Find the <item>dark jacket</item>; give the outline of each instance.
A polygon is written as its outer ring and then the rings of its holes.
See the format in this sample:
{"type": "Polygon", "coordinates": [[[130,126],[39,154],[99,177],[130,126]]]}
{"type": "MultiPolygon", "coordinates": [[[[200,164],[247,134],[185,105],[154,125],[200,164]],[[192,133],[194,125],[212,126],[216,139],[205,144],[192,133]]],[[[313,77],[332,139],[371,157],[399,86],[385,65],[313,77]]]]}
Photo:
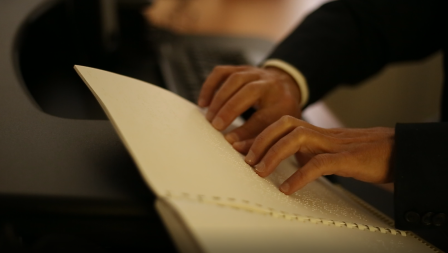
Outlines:
{"type": "MultiPolygon", "coordinates": [[[[287,39],[282,42],[269,58],[279,58],[291,64],[301,71],[307,80],[310,92],[310,104],[321,98],[338,84],[356,84],[381,70],[386,64],[403,61],[418,60],[428,56],[439,50],[445,52],[448,48],[447,40],[448,32],[448,1],[440,0],[341,0],[328,3],[309,15],[304,21],[287,39]]],[[[433,228],[447,229],[448,225],[448,123],[396,124],[394,165],[395,181],[395,217],[396,227],[400,229],[433,228]]],[[[448,121],[448,90],[445,79],[444,91],[440,91],[443,98],[441,108],[441,121],[448,121]]],[[[445,54],[444,63],[445,76],[448,72],[445,54]]]]}

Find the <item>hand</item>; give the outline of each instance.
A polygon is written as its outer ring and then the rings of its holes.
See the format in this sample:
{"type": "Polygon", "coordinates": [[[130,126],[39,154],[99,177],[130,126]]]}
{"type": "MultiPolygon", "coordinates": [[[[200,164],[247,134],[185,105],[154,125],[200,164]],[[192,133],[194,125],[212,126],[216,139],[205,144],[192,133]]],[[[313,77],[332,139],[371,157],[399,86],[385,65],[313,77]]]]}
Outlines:
{"type": "Polygon", "coordinates": [[[346,177],[352,177],[359,180],[372,183],[386,183],[392,181],[392,164],[395,130],[391,128],[347,129],[342,128],[336,129],[325,129],[314,126],[303,121],[289,116],[284,116],[264,130],[253,142],[238,142],[233,145],[238,150],[249,150],[248,154],[245,159],[248,164],[255,166],[255,171],[264,178],[274,171],[281,161],[294,154],[302,166],[279,187],[284,194],[292,194],[320,176],[334,174],[346,177]]]}
{"type": "Polygon", "coordinates": [[[249,108],[254,107],[257,111],[240,127],[226,134],[225,138],[231,143],[252,139],[256,136],[265,128],[277,120],[284,115],[289,115],[299,118],[301,117],[300,98],[300,91],[294,79],[288,73],[276,68],[268,68],[264,69],[248,66],[217,66],[204,83],[198,101],[198,105],[202,107],[209,107],[206,117],[217,130],[223,130],[229,126],[231,122],[249,108]]]}

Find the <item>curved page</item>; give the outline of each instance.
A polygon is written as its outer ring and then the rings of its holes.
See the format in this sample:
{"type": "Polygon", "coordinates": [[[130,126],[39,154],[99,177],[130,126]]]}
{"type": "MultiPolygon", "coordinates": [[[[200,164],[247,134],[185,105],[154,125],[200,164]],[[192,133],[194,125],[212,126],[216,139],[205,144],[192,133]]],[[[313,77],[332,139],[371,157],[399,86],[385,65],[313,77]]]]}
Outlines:
{"type": "Polygon", "coordinates": [[[266,179],[259,177],[250,166],[246,164],[239,153],[235,151],[222,135],[211,126],[197,106],[170,92],[153,85],[131,78],[92,68],[76,66],[77,71],[98,99],[136,163],[143,177],[153,191],[160,197],[184,197],[196,199],[211,204],[237,206],[237,208],[270,211],[274,213],[344,222],[350,226],[360,224],[376,227],[386,228],[388,233],[394,232],[392,227],[353,201],[322,179],[312,183],[291,196],[286,196],[278,190],[279,184],[289,175],[295,171],[297,166],[290,160],[284,161],[273,175],[266,179]]]}

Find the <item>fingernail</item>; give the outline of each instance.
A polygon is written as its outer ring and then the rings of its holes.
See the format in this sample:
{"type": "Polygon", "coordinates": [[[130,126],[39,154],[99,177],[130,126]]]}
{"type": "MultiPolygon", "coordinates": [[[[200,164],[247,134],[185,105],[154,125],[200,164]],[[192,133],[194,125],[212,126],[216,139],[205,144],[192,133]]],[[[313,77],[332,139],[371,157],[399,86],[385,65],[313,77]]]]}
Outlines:
{"type": "Polygon", "coordinates": [[[213,119],[214,115],[214,112],[213,114],[209,109],[209,112],[208,110],[206,114],[206,118],[209,122],[210,121],[213,119]]]}
{"type": "Polygon", "coordinates": [[[282,193],[287,193],[289,191],[290,187],[289,183],[285,182],[280,186],[280,191],[284,192],[282,193]]]}
{"type": "Polygon", "coordinates": [[[244,148],[246,142],[244,141],[240,141],[242,142],[234,142],[232,146],[237,149],[241,149],[244,148]]]}
{"type": "Polygon", "coordinates": [[[213,125],[215,129],[220,130],[224,127],[224,123],[222,119],[219,117],[217,117],[213,120],[212,125],[213,125]]]}
{"type": "Polygon", "coordinates": [[[206,99],[201,98],[202,99],[199,99],[198,104],[201,108],[202,107],[204,106],[206,101],[204,100],[206,99]]]}
{"type": "Polygon", "coordinates": [[[225,138],[230,144],[231,142],[231,144],[239,141],[239,138],[237,134],[235,133],[230,133],[226,135],[225,138]]]}
{"type": "Polygon", "coordinates": [[[257,172],[261,172],[260,173],[265,171],[266,167],[264,162],[260,162],[259,164],[255,165],[255,169],[257,172]]]}
{"type": "Polygon", "coordinates": [[[251,149],[246,156],[245,160],[247,164],[248,162],[250,165],[255,158],[255,155],[253,151],[251,149]]]}

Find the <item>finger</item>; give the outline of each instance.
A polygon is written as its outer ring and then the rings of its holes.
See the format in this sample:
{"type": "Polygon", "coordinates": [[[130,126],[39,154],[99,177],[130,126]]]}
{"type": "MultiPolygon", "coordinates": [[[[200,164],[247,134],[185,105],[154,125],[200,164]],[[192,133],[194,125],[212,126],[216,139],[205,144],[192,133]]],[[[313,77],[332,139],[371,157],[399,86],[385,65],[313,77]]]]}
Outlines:
{"type": "MultiPolygon", "coordinates": [[[[223,130],[229,126],[236,118],[253,105],[258,101],[263,88],[264,81],[256,81],[248,84],[243,87],[220,108],[213,120],[212,125],[218,130],[223,130]]],[[[212,106],[210,106],[207,116],[212,108],[212,106]]],[[[212,103],[213,105],[216,97],[216,95],[212,103]]]]}
{"type": "Polygon", "coordinates": [[[233,143],[232,146],[239,152],[246,155],[254,141],[254,139],[248,139],[250,140],[246,140],[238,142],[233,143]]]}
{"type": "MultiPolygon", "coordinates": [[[[319,133],[322,137],[325,136],[332,137],[328,133],[328,129],[320,128],[310,124],[304,121],[288,115],[285,115],[279,120],[274,123],[265,129],[256,139],[251,149],[248,153],[247,162],[252,165],[256,164],[276,142],[295,129],[296,132],[300,130],[295,128],[302,127],[304,132],[308,128],[314,134],[319,133]]],[[[333,137],[333,141],[337,141],[333,137]]]]}
{"type": "Polygon", "coordinates": [[[229,143],[233,143],[237,141],[241,141],[249,139],[254,138],[274,121],[275,121],[275,108],[264,108],[257,111],[241,126],[226,134],[225,138],[229,143]]]}
{"type": "Polygon", "coordinates": [[[229,76],[236,71],[241,70],[248,68],[245,66],[216,66],[207,78],[202,86],[201,91],[199,95],[198,102],[198,106],[205,107],[209,105],[215,92],[219,87],[227,78],[229,76]]]}
{"type": "Polygon", "coordinates": [[[338,154],[321,154],[314,157],[300,169],[298,170],[291,176],[279,187],[282,192],[288,195],[293,193],[302,188],[309,183],[315,180],[323,175],[328,175],[335,174],[340,168],[346,164],[346,159],[344,155],[338,154]]]}
{"type": "Polygon", "coordinates": [[[328,129],[331,135],[332,135],[339,138],[362,138],[366,140],[373,140],[377,138],[379,137],[377,136],[382,136],[386,133],[394,134],[392,133],[394,132],[390,130],[392,129],[381,127],[377,127],[375,128],[367,128],[369,129],[361,128],[338,128],[328,129]]]}
{"type": "Polygon", "coordinates": [[[293,130],[300,124],[299,120],[291,116],[284,116],[279,120],[278,120],[267,127],[262,133],[258,135],[253,144],[246,158],[246,162],[251,165],[255,165],[265,154],[269,149],[272,146],[279,140],[293,130]]]}
{"type": "Polygon", "coordinates": [[[313,154],[319,154],[323,152],[333,151],[334,139],[310,129],[301,126],[296,128],[273,145],[262,159],[255,167],[256,172],[263,177],[268,176],[283,160],[296,153],[301,153],[306,155],[313,154]]]}
{"type": "MultiPolygon", "coordinates": [[[[256,80],[260,77],[257,74],[248,72],[237,72],[231,74],[219,89],[213,97],[208,110],[206,117],[209,121],[213,119],[218,111],[219,112],[226,103],[228,101],[232,99],[234,94],[239,94],[240,87],[247,88],[244,85],[256,80]]],[[[237,101],[234,101],[235,105],[245,101],[248,98],[252,98],[252,96],[248,96],[248,92],[246,91],[244,96],[240,94],[237,101]]],[[[252,88],[250,90],[254,89],[253,85],[251,85],[252,88]]],[[[239,114],[235,116],[235,118],[240,115],[239,114]]]]}

